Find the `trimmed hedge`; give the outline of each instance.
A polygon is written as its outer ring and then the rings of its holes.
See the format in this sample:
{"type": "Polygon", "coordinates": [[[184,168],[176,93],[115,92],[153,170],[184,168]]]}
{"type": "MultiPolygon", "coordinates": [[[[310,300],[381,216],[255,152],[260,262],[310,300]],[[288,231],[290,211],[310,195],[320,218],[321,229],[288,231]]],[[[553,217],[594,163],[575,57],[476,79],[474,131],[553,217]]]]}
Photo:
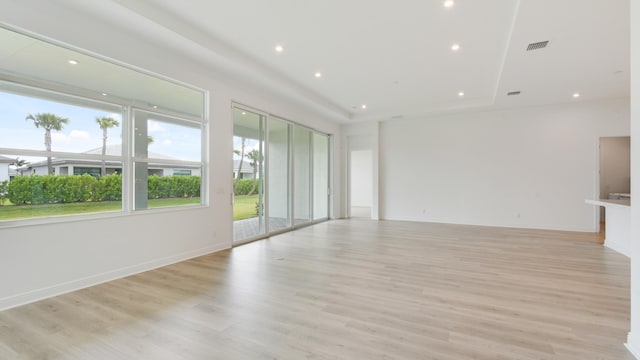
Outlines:
{"type": "MultiPolygon", "coordinates": [[[[122,199],[122,177],[118,174],[104,176],[98,179],[88,174],[81,175],[62,176],[50,175],[36,175],[16,177],[8,184],[6,197],[15,205],[29,204],[33,205],[40,204],[110,201],[117,201],[122,199]]],[[[194,176],[177,176],[159,177],[155,175],[148,178],[149,189],[148,194],[149,199],[177,197],[200,197],[200,177],[194,176]]]]}
{"type": "Polygon", "coordinates": [[[5,180],[0,182],[0,205],[4,205],[8,195],[8,190],[7,192],[9,180],[5,180]]]}
{"type": "Polygon", "coordinates": [[[122,200],[122,176],[119,174],[115,174],[111,175],[107,175],[100,178],[99,180],[102,185],[101,192],[101,200],[106,201],[118,201],[122,200]]]}
{"type": "Polygon", "coordinates": [[[161,176],[153,175],[148,177],[148,199],[169,198],[185,198],[200,197],[200,177],[196,176],[161,176]]]}
{"type": "Polygon", "coordinates": [[[100,185],[98,180],[90,175],[84,174],[85,175],[63,176],[48,175],[44,176],[37,175],[16,177],[10,182],[7,188],[7,197],[12,203],[17,205],[24,204],[35,204],[68,203],[77,202],[96,201],[100,201],[100,185]]]}
{"type": "MultiPolygon", "coordinates": [[[[237,182],[237,184],[235,188],[235,195],[248,195],[250,190],[254,187],[253,186],[254,179],[242,179],[238,180],[234,179],[234,186],[237,182]]],[[[254,193],[258,193],[258,186],[261,184],[257,183],[254,193]]],[[[259,183],[260,179],[257,180],[259,183]]]]}

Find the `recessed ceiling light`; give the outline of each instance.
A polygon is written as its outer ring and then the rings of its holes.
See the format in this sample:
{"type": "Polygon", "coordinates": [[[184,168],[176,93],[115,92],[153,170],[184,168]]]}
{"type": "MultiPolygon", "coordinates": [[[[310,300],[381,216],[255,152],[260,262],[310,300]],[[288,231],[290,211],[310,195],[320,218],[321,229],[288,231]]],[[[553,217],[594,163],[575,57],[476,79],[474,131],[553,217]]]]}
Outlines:
{"type": "Polygon", "coordinates": [[[573,98],[579,98],[580,96],[580,94],[578,93],[574,93],[573,96],[573,98]]]}
{"type": "Polygon", "coordinates": [[[69,59],[71,60],[68,60],[68,63],[72,65],[77,65],[78,63],[78,61],[73,59],[69,59]]]}
{"type": "Polygon", "coordinates": [[[246,115],[246,111],[245,113],[244,111],[240,114],[245,115],[246,115]]]}
{"type": "Polygon", "coordinates": [[[284,49],[282,45],[276,45],[275,47],[275,51],[280,53],[283,52],[284,49]]]}
{"type": "Polygon", "coordinates": [[[458,51],[460,49],[460,45],[456,43],[455,43],[451,46],[451,50],[454,51],[458,51]]]}
{"type": "Polygon", "coordinates": [[[319,72],[317,72],[313,75],[317,78],[321,78],[322,76],[323,75],[319,72]]]}
{"type": "Polygon", "coordinates": [[[363,109],[366,109],[368,107],[366,106],[368,105],[365,104],[361,105],[362,110],[363,109]]]}
{"type": "Polygon", "coordinates": [[[460,97],[462,97],[466,94],[465,93],[461,91],[461,92],[458,93],[459,98],[460,97]]]}
{"type": "Polygon", "coordinates": [[[444,7],[449,8],[453,6],[454,5],[454,1],[452,0],[448,0],[444,1],[444,7]]]}
{"type": "Polygon", "coordinates": [[[157,105],[153,105],[153,108],[156,109],[159,107],[157,105]]]}
{"type": "Polygon", "coordinates": [[[109,94],[105,93],[101,93],[102,96],[106,96],[109,94]]]}

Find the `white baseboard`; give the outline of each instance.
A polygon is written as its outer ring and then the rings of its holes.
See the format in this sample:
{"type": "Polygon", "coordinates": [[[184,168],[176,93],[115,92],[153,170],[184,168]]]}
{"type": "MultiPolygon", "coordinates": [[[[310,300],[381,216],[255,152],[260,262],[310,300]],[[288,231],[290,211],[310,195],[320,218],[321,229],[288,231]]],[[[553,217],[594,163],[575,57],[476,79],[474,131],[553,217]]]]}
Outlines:
{"type": "Polygon", "coordinates": [[[627,338],[627,342],[625,345],[626,347],[629,351],[636,359],[640,360],[640,339],[639,339],[631,332],[630,331],[627,338]]]}
{"type": "Polygon", "coordinates": [[[0,311],[23,305],[51,297],[56,296],[114,280],[128,276],[151,270],[215,252],[229,248],[224,244],[219,244],[216,246],[208,247],[150,261],[144,263],[126,267],[115,270],[78,279],[52,286],[23,293],[7,297],[0,299],[0,311]]]}
{"type": "Polygon", "coordinates": [[[604,245],[609,248],[615,251],[628,257],[630,257],[630,253],[628,248],[617,242],[611,241],[605,239],[604,245]]]}

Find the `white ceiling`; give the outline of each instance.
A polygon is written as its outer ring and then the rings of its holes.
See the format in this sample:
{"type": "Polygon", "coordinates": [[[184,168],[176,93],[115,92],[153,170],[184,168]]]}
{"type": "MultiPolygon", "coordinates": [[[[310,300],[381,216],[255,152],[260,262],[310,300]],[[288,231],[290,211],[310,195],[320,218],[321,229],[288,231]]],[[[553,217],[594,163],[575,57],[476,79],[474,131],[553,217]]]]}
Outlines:
{"type": "Polygon", "coordinates": [[[304,1],[300,0],[112,0],[99,2],[60,1],[67,6],[80,8],[134,29],[149,39],[219,67],[225,65],[237,74],[272,84],[277,89],[331,111],[339,121],[385,120],[447,112],[535,105],[629,96],[629,0],[456,0],[453,7],[445,8],[442,0],[399,0],[395,1],[345,0],[304,1]],[[526,51],[528,43],[550,40],[546,49],[526,51]],[[273,49],[278,43],[285,47],[281,54],[273,49]],[[519,96],[506,96],[508,91],[522,91],[519,96]],[[460,50],[454,53],[450,46],[455,43],[460,44],[460,50]],[[319,79],[313,76],[317,70],[323,74],[319,79]],[[577,100],[571,96],[576,92],[582,94],[577,100]]]}

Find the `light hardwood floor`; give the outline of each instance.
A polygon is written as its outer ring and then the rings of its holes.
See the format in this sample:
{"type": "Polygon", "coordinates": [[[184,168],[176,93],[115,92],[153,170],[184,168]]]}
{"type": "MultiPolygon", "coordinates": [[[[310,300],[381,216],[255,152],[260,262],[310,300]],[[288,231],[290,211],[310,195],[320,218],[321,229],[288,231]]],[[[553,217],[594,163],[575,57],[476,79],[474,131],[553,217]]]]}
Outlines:
{"type": "Polygon", "coordinates": [[[623,346],[629,326],[629,259],[601,246],[598,234],[527,230],[386,221],[340,220],[321,224],[185,262],[23,306],[0,313],[0,359],[581,359],[633,359],[623,346]]]}

